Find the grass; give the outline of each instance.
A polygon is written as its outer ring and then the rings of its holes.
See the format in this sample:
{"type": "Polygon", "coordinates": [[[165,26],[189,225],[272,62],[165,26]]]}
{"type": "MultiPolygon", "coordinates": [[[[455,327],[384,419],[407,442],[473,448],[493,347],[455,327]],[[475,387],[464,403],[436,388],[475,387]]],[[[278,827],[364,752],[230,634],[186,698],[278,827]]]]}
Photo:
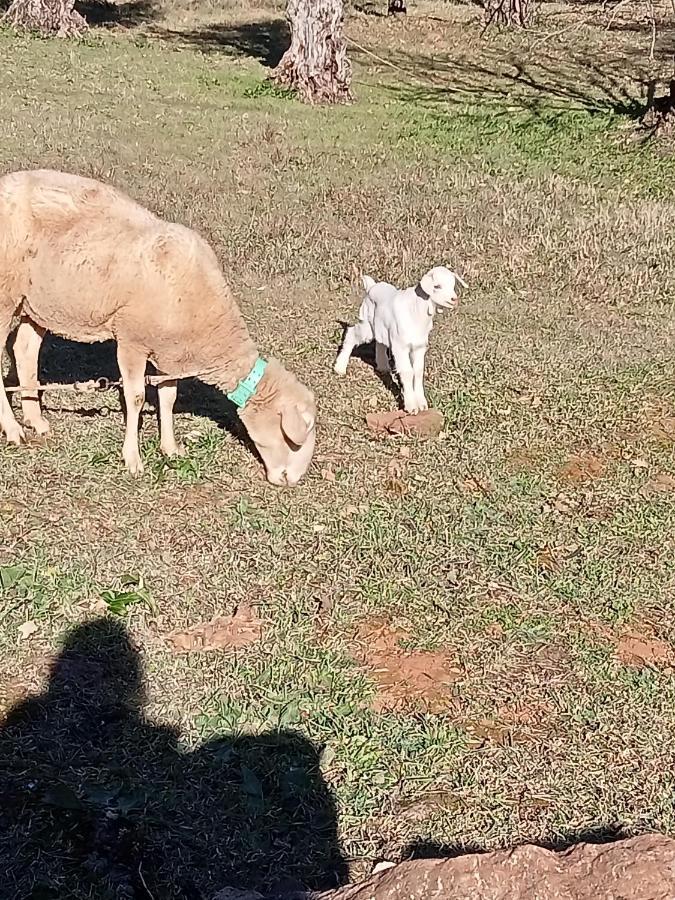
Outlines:
{"type": "MultiPolygon", "coordinates": [[[[527,840],[560,843],[597,829],[675,831],[671,749],[675,712],[672,660],[664,650],[653,664],[627,662],[622,643],[628,633],[672,647],[675,637],[674,504],[657,479],[675,472],[673,390],[673,156],[628,140],[641,37],[587,26],[569,36],[575,53],[526,46],[505,35],[481,44],[466,8],[441,4],[447,26],[413,17],[398,30],[387,20],[355,14],[347,27],[354,40],[400,67],[394,72],[353,47],[359,103],[345,110],[308,109],[264,85],[265,70],[239,45],[194,38],[223,19],[230,37],[251,19],[268,30],[280,13],[264,3],[242,9],[164,10],[164,18],[127,33],[98,31],[80,45],[0,34],[3,62],[1,170],[52,165],[112,180],[158,213],[198,228],[214,245],[262,351],[280,356],[317,393],[321,413],[316,462],[304,486],[282,493],[263,482],[258,464],[223,425],[217,400],[194,385],[184,385],[177,426],[190,454],[174,465],[160,459],[153,415],[142,425],[146,476],[133,482],[120,466],[121,428],[116,396],[51,394],[45,400],[54,435],[22,449],[0,447],[0,701],[11,715],[0,736],[4,834],[0,852],[14,897],[208,897],[227,883],[264,888],[298,882],[320,885],[366,873],[380,857],[399,859],[426,845],[496,847],[527,840]],[[364,413],[396,402],[367,365],[354,360],[345,381],[331,374],[341,321],[355,315],[358,271],[409,283],[439,261],[458,267],[470,285],[457,315],[439,317],[428,360],[428,391],[447,423],[438,441],[373,441],[364,426],[364,413]],[[429,712],[420,696],[389,709],[376,679],[354,651],[358,626],[385,618],[414,655],[440,650],[456,669],[443,711],[429,712]],[[264,621],[261,641],[234,652],[175,654],[167,636],[247,605],[264,621]],[[528,64],[529,78],[513,86],[515,57],[528,64]],[[611,63],[627,59],[621,83],[611,63]],[[605,80],[583,63],[592,54],[605,80]]],[[[113,374],[110,348],[82,349],[54,339],[42,360],[47,379],[113,374]]]]}

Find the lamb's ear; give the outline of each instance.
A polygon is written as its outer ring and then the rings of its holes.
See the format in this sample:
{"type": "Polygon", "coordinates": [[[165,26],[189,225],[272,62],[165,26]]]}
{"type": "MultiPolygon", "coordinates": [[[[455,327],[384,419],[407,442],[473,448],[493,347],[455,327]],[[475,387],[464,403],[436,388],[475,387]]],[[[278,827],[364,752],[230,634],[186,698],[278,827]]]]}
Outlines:
{"type": "Polygon", "coordinates": [[[367,293],[375,286],[376,282],[372,277],[367,275],[363,275],[362,278],[363,287],[367,293]]]}
{"type": "Polygon", "coordinates": [[[435,282],[431,271],[428,271],[420,280],[420,286],[425,293],[430,297],[434,294],[434,286],[435,282]]]}
{"type": "Polygon", "coordinates": [[[281,419],[281,426],[285,436],[296,446],[302,446],[307,439],[315,424],[314,417],[307,411],[301,411],[297,404],[293,404],[283,409],[281,419]]]}

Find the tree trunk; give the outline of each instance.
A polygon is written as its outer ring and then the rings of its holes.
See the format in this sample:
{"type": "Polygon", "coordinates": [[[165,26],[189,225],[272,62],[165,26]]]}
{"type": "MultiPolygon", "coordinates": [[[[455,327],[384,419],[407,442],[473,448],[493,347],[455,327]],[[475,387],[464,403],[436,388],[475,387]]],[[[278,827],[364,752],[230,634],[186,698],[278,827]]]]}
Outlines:
{"type": "Polygon", "coordinates": [[[10,5],[2,21],[16,27],[38,31],[44,34],[50,34],[67,37],[80,35],[87,27],[86,21],[79,13],[74,10],[74,0],[12,0],[10,5]]]}
{"type": "Polygon", "coordinates": [[[306,103],[346,103],[353,99],[350,89],[351,77],[351,66],[347,56],[345,40],[343,34],[344,0],[288,0],[286,14],[291,30],[291,45],[272,74],[273,80],[278,84],[294,89],[306,103]]]}
{"type": "Polygon", "coordinates": [[[486,27],[494,24],[502,26],[524,28],[529,26],[532,12],[530,0],[487,0],[485,8],[486,18],[486,27]]]}

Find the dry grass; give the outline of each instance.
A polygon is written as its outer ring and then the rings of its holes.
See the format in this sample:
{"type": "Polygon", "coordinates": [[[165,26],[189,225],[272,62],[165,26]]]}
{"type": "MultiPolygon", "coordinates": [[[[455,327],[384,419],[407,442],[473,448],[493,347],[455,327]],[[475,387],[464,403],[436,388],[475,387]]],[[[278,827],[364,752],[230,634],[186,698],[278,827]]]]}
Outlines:
{"type": "MultiPolygon", "coordinates": [[[[208,897],[224,882],[268,886],[281,878],[323,883],[344,874],[334,854],[336,813],[343,857],[358,876],[379,856],[396,858],[423,844],[490,847],[525,840],[558,842],[593,829],[675,830],[672,784],[675,684],[668,649],[675,642],[673,504],[675,394],[672,387],[674,248],[672,158],[628,140],[645,35],[585,25],[536,49],[503,35],[480,43],[477,11],[440,3],[404,24],[355,13],[348,31],[359,44],[411,71],[410,77],[355,51],[359,104],[339,111],[306,109],[264,87],[264,70],[250,53],[270,61],[277,10],[263,3],[242,10],[175,6],[122,33],[97,33],[79,46],[0,35],[4,62],[2,169],[47,164],[111,179],[154,210],[196,227],[214,243],[261,348],[284,359],[317,393],[322,411],[316,465],[304,487],[282,493],[263,482],[258,465],[221,424],[215,398],[186,385],[177,427],[190,448],[189,462],[170,468],[158,457],[155,419],[147,415],[142,436],[150,474],[134,483],[120,466],[121,428],[115,397],[50,395],[46,402],[55,433],[44,444],[0,449],[0,566],[21,565],[0,597],[0,701],[7,709],[47,684],[49,662],[65,634],[76,659],[45,699],[0,735],[6,835],[0,854],[18,897],[37,879],[43,897],[148,896],[208,897]],[[433,336],[428,378],[431,397],[448,422],[437,442],[373,441],[364,427],[364,413],[396,402],[367,365],[354,360],[344,381],[330,371],[343,320],[355,315],[357,271],[407,283],[436,262],[448,262],[471,284],[458,314],[440,318],[433,336]],[[430,712],[417,691],[410,706],[384,708],[358,636],[384,617],[403,642],[389,665],[414,672],[425,659],[452,661],[446,709],[430,712]],[[243,607],[253,607],[262,624],[261,641],[232,652],[174,654],[169,636],[243,607]],[[98,616],[114,603],[128,632],[100,622],[73,634],[71,629],[98,616]],[[139,658],[148,693],[137,699],[139,658]],[[531,74],[514,82],[514,59],[531,74]]],[[[44,357],[49,379],[106,373],[111,353],[53,342],[44,357]]]]}

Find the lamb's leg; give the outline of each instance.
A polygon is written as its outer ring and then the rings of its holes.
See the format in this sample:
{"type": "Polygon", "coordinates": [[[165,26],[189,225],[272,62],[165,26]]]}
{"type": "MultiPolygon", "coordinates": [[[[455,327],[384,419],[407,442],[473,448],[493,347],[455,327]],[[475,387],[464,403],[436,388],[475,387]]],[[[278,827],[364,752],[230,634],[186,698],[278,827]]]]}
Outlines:
{"type": "Polygon", "coordinates": [[[373,340],[373,333],[369,323],[362,321],[348,328],[345,335],[342,347],[334,365],[334,371],[338,374],[345,375],[347,370],[347,365],[352,352],[356,347],[373,340]]]}
{"type": "Polygon", "coordinates": [[[376,342],[375,348],[376,366],[377,371],[381,373],[390,373],[390,365],[387,347],[379,342],[376,342]]]}
{"type": "Polygon", "coordinates": [[[186,454],[184,448],[176,442],[173,424],[173,411],[177,394],[177,384],[176,380],[160,382],[157,387],[159,410],[160,440],[160,449],[167,456],[182,456],[186,454]]]}
{"type": "MultiPolygon", "coordinates": [[[[26,317],[22,317],[17,333],[14,347],[17,375],[21,385],[37,384],[38,380],[38,364],[40,348],[46,331],[26,317]]],[[[22,392],[21,397],[24,425],[30,427],[39,435],[43,435],[49,432],[50,428],[49,424],[41,412],[39,391],[22,392]]]]}
{"type": "Polygon", "coordinates": [[[403,397],[403,403],[405,411],[409,413],[417,413],[419,410],[417,404],[417,398],[414,390],[413,369],[409,347],[403,344],[394,343],[391,348],[394,358],[395,367],[400,379],[403,397]]]}
{"type": "Polygon", "coordinates": [[[424,379],[425,357],[427,346],[413,348],[412,352],[413,384],[417,407],[419,411],[428,409],[428,405],[424,391],[424,379]]]}
{"type": "Polygon", "coordinates": [[[140,415],[145,399],[145,371],[147,359],[145,355],[129,348],[118,346],[117,357],[123,384],[123,390],[126,409],[126,426],[123,450],[123,457],[128,471],[134,476],[142,474],[144,468],[140,455],[138,437],[140,415]]]}
{"type": "MultiPolygon", "coordinates": [[[[24,431],[17,421],[8,400],[2,375],[2,369],[0,364],[0,428],[5,433],[8,443],[19,445],[25,438],[24,431]]],[[[8,312],[0,310],[0,358],[2,348],[5,347],[11,327],[13,310],[8,312]]]]}

